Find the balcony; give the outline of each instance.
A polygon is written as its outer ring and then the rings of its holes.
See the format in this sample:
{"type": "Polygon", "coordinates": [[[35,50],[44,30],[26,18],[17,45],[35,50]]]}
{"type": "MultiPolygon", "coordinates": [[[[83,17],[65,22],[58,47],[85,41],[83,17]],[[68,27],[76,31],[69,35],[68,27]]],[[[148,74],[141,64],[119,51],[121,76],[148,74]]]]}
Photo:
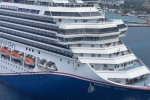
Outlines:
{"type": "MultiPolygon", "coordinates": [[[[99,47],[70,47],[72,51],[76,54],[84,53],[82,54],[86,53],[87,54],[94,54],[92,53],[97,54],[111,54],[111,57],[108,55],[107,57],[109,58],[116,57],[115,55],[114,57],[114,53],[120,52],[120,53],[121,54],[117,55],[118,58],[118,56],[122,56],[123,52],[122,54],[121,52],[126,51],[128,50],[125,46],[124,44],[119,44],[115,45],[114,46],[112,45],[108,47],[107,46],[103,46],[98,48],[99,47]]],[[[130,52],[131,51],[128,51],[128,55],[130,52]]]]}
{"type": "Polygon", "coordinates": [[[130,54],[126,55],[118,57],[112,58],[108,58],[94,57],[78,57],[79,61],[82,63],[89,63],[102,64],[120,64],[126,62],[132,61],[137,59],[134,54],[130,54]]]}
{"type": "Polygon", "coordinates": [[[128,78],[126,79],[131,79],[139,76],[144,75],[148,73],[149,73],[149,71],[146,66],[142,64],[138,59],[137,61],[135,61],[133,66],[127,68],[121,69],[123,70],[113,71],[96,71],[98,70],[94,71],[101,77],[106,78],[104,79],[112,78],[124,79],[128,78]]]}

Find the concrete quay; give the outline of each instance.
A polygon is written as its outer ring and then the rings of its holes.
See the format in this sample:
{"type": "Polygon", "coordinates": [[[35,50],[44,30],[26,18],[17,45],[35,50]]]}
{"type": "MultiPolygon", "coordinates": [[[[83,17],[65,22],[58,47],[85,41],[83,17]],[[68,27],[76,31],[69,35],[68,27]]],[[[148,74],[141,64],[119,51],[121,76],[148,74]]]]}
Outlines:
{"type": "Polygon", "coordinates": [[[128,23],[124,25],[127,25],[125,26],[132,27],[150,27],[150,25],[148,24],[144,24],[140,23],[142,24],[136,23],[128,23]]]}

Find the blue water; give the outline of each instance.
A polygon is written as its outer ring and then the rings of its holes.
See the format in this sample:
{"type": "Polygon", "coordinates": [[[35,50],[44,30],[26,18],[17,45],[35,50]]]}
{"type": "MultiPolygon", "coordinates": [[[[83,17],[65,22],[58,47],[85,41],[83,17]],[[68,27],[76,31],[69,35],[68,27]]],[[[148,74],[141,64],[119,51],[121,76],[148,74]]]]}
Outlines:
{"type": "Polygon", "coordinates": [[[146,21],[144,20],[139,18],[127,16],[121,16],[121,14],[117,14],[109,12],[106,12],[106,17],[114,19],[122,19],[124,21],[133,22],[144,23],[146,21]]]}
{"type": "Polygon", "coordinates": [[[124,43],[131,48],[131,49],[134,53],[136,55],[141,59],[142,59],[142,60],[146,65],[146,66],[150,67],[150,27],[141,27],[143,28],[139,27],[132,27],[134,28],[129,28],[127,32],[127,36],[123,38],[124,43]]]}

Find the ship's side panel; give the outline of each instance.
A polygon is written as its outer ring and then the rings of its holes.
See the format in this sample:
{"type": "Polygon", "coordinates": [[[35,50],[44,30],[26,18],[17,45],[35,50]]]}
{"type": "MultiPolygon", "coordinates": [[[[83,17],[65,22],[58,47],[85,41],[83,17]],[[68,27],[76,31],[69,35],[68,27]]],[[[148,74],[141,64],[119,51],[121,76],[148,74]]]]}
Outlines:
{"type": "Polygon", "coordinates": [[[89,80],[84,80],[68,76],[55,74],[33,74],[23,75],[19,74],[21,75],[12,75],[0,76],[0,79],[17,88],[30,94],[34,94],[35,95],[46,99],[47,98],[53,100],[60,100],[58,99],[65,100],[78,100],[76,99],[85,100],[95,100],[99,99],[110,100],[117,100],[131,100],[129,99],[138,100],[149,100],[149,96],[150,92],[149,91],[141,90],[134,89],[117,86],[110,85],[106,83],[94,82],[89,80]]]}

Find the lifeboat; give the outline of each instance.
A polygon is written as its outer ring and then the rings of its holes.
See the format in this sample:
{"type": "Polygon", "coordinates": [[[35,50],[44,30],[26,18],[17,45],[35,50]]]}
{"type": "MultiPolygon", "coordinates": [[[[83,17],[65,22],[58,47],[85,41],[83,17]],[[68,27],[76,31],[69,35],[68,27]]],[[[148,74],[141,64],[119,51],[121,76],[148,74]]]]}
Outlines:
{"type": "Polygon", "coordinates": [[[25,57],[25,62],[26,64],[34,66],[35,61],[32,59],[28,57],[25,57]]]}
{"type": "Polygon", "coordinates": [[[21,54],[17,53],[19,52],[13,51],[11,54],[12,57],[16,59],[20,59],[21,58],[21,54]]]}
{"type": "Polygon", "coordinates": [[[10,50],[9,50],[5,48],[1,48],[0,51],[1,53],[5,55],[9,55],[10,54],[10,50]]]}

